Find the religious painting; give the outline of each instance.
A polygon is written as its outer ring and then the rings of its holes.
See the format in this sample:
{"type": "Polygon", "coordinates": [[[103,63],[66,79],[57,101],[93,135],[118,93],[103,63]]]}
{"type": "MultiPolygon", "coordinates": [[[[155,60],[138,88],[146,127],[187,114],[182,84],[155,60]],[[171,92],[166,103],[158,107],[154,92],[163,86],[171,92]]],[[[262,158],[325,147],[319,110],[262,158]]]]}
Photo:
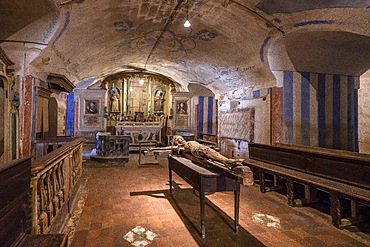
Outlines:
{"type": "Polygon", "coordinates": [[[182,115],[180,114],[184,115],[187,115],[188,113],[188,100],[177,100],[176,103],[176,113],[182,115]]]}
{"type": "Polygon", "coordinates": [[[85,114],[99,114],[99,100],[85,100],[85,114]]]}

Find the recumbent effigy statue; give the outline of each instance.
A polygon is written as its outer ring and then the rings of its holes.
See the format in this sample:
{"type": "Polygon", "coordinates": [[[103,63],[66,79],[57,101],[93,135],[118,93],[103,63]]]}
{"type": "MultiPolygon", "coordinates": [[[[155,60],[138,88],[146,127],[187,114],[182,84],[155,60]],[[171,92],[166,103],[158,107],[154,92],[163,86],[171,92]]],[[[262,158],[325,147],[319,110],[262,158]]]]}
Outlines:
{"type": "Polygon", "coordinates": [[[209,161],[207,164],[222,167],[228,172],[242,179],[241,182],[244,185],[253,185],[253,174],[249,167],[242,165],[243,159],[234,159],[228,158],[224,156],[220,153],[214,149],[208,146],[201,144],[196,141],[186,141],[183,137],[179,135],[175,135],[171,142],[171,146],[159,148],[152,148],[145,152],[143,152],[147,154],[156,150],[169,150],[174,151],[176,150],[178,154],[186,153],[190,154],[200,161],[205,159],[209,161]]]}

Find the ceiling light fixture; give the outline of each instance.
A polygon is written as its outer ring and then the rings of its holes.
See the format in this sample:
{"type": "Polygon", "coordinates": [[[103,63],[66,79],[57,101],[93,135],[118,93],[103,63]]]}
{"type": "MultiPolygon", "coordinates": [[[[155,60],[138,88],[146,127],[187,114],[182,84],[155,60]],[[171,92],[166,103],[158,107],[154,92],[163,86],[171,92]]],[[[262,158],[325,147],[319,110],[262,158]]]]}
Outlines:
{"type": "Polygon", "coordinates": [[[140,74],[139,77],[139,84],[142,85],[144,84],[145,80],[142,74],[140,74]]]}
{"type": "Polygon", "coordinates": [[[141,85],[145,84],[144,83],[144,79],[142,78],[140,78],[139,83],[141,85]]]}
{"type": "Polygon", "coordinates": [[[184,28],[185,26],[186,28],[191,26],[190,21],[189,23],[188,12],[188,0],[186,0],[186,5],[187,3],[186,8],[186,20],[184,24],[184,28]]]}

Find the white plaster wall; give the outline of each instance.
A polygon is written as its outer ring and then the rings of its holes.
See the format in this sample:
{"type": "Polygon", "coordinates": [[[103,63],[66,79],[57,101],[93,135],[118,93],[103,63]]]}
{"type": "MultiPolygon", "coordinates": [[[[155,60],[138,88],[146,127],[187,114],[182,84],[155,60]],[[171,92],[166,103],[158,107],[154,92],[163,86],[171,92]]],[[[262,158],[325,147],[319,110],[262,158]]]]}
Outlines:
{"type": "Polygon", "coordinates": [[[359,140],[359,151],[363,153],[370,153],[370,70],[369,70],[360,77],[360,88],[358,91],[358,120],[359,140]]]}
{"type": "Polygon", "coordinates": [[[57,102],[58,106],[58,118],[57,135],[60,136],[65,136],[66,128],[66,122],[67,102],[67,98],[68,94],[64,92],[59,92],[61,93],[57,94],[54,93],[50,96],[55,98],[57,102]]]}

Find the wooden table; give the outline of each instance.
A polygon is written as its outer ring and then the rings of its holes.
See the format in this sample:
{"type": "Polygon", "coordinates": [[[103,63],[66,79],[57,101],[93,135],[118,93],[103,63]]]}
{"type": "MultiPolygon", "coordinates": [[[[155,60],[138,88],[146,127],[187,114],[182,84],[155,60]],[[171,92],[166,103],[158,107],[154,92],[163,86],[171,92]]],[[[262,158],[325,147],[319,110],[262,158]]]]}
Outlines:
{"type": "Polygon", "coordinates": [[[239,211],[240,193],[240,184],[235,180],[229,178],[221,174],[210,171],[202,167],[197,165],[190,160],[182,157],[169,156],[169,172],[170,194],[172,194],[172,170],[177,174],[193,187],[193,188],[199,192],[200,198],[201,229],[202,238],[205,238],[205,193],[209,192],[234,191],[234,230],[237,234],[238,230],[239,211]]]}

